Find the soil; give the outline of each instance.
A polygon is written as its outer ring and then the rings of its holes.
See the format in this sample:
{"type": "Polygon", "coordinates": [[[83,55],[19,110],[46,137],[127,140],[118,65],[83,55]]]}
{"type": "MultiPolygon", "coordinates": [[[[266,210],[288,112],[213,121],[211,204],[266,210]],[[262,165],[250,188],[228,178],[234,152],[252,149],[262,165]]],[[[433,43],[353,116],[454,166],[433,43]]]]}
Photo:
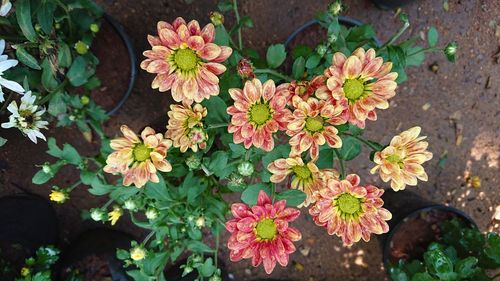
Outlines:
{"type": "Polygon", "coordinates": [[[96,74],[99,78],[101,82],[101,86],[91,92],[91,98],[108,112],[115,108],[124,96],[129,86],[131,65],[128,51],[121,38],[114,28],[107,20],[103,20],[98,33],[92,45],[91,51],[99,58],[100,62],[96,70],[96,74]]]}
{"type": "MultiPolygon", "coordinates": [[[[500,19],[500,5],[498,1],[480,0],[474,1],[448,0],[449,11],[443,11],[443,1],[421,0],[404,7],[402,11],[408,13],[411,23],[408,34],[419,37],[427,32],[428,26],[435,26],[440,34],[439,45],[456,39],[459,46],[457,62],[451,65],[441,54],[430,54],[422,66],[408,70],[409,81],[400,85],[389,109],[378,111],[378,122],[367,122],[366,136],[385,144],[396,134],[418,124],[428,138],[434,158],[425,165],[430,180],[410,189],[427,199],[459,208],[472,217],[482,231],[498,231],[500,222],[494,219],[496,207],[500,213],[498,190],[500,183],[500,79],[500,67],[494,57],[500,45],[492,21],[500,19]],[[470,176],[478,176],[481,180],[481,188],[471,188],[470,176]],[[428,66],[434,63],[438,65],[438,72],[429,71],[428,66]],[[463,141],[456,143],[459,136],[463,141]]],[[[387,280],[382,263],[381,247],[374,236],[369,243],[361,242],[349,247],[343,247],[339,238],[327,235],[324,229],[315,226],[304,209],[303,214],[293,225],[301,230],[303,239],[296,244],[298,251],[290,256],[289,266],[285,268],[278,266],[269,277],[261,267],[253,269],[249,261],[229,263],[228,251],[222,246],[221,260],[226,261],[228,272],[238,281],[262,279],[320,281],[340,280],[375,281],[387,280]]],[[[160,20],[172,21],[178,16],[199,20],[201,24],[207,24],[209,12],[216,9],[218,0],[199,0],[189,4],[181,0],[99,0],[107,12],[117,19],[129,33],[134,43],[139,61],[143,50],[149,49],[146,34],[156,34],[156,23],[160,20]]],[[[267,45],[284,42],[293,31],[314,17],[317,12],[326,8],[330,0],[300,0],[240,0],[241,15],[251,15],[255,28],[243,30],[244,45],[257,49],[261,55],[265,54],[267,45]]],[[[52,184],[70,186],[78,176],[77,171],[72,169],[61,171],[56,180],[42,186],[33,185],[30,178],[40,168],[33,166],[53,159],[45,154],[46,147],[43,142],[36,145],[20,135],[15,129],[0,130],[0,135],[10,140],[0,151],[0,196],[21,192],[14,184],[24,189],[47,197],[52,184]]],[[[111,136],[118,135],[120,125],[126,124],[137,131],[148,125],[161,132],[165,131],[167,110],[172,101],[169,93],[161,93],[149,87],[154,76],[140,69],[133,93],[119,112],[106,123],[106,133],[111,136]]],[[[81,219],[81,211],[103,205],[107,198],[91,196],[83,186],[73,191],[70,200],[62,205],[55,205],[60,221],[61,236],[65,244],[83,231],[101,224],[81,219]]],[[[393,11],[378,10],[372,2],[367,0],[344,0],[349,7],[346,15],[374,25],[378,37],[383,43],[401,26],[393,11]]],[[[91,155],[99,150],[99,143],[87,143],[76,129],[58,129],[45,130],[46,136],[55,136],[59,143],[67,142],[77,146],[83,155],[91,155]]],[[[369,151],[365,149],[359,159],[348,164],[348,172],[360,174],[363,183],[370,183],[385,188],[389,186],[370,173],[369,151]]],[[[123,216],[114,227],[139,236],[146,235],[123,216]]],[[[227,241],[227,233],[221,241],[227,241]]]]}
{"type": "Polygon", "coordinates": [[[428,246],[433,242],[438,241],[441,236],[441,229],[440,227],[443,222],[455,218],[463,218],[454,213],[448,211],[436,209],[422,212],[415,216],[404,219],[390,241],[389,260],[392,264],[397,264],[398,260],[402,259],[406,260],[421,259],[428,246]]]}

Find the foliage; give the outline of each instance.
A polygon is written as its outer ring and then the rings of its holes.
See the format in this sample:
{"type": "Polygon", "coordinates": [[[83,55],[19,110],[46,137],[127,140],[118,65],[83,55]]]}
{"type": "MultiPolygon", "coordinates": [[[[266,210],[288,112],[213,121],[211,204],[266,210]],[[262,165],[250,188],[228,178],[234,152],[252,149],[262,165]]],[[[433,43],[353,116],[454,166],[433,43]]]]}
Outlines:
{"type": "Polygon", "coordinates": [[[56,262],[59,258],[60,251],[56,248],[52,246],[44,246],[37,249],[34,257],[31,257],[25,260],[25,266],[21,270],[21,277],[14,279],[17,281],[52,281],[51,268],[56,262]]]}

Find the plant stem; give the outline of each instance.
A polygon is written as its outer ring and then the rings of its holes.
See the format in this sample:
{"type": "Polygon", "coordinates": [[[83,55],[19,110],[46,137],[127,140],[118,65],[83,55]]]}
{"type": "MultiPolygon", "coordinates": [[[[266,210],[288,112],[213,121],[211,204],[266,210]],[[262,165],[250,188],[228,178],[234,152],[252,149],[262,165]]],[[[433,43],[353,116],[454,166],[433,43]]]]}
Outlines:
{"type": "Polygon", "coordinates": [[[143,245],[147,245],[145,244],[149,242],[148,241],[152,238],[155,233],[155,231],[151,231],[145,238],[141,244],[143,245]]]}
{"type": "Polygon", "coordinates": [[[201,167],[204,172],[206,175],[207,176],[211,176],[212,174],[204,164],[201,164],[201,167]]]}
{"type": "Polygon", "coordinates": [[[79,185],[82,184],[82,181],[80,180],[78,181],[68,188],[69,193],[70,192],[79,185]]]}
{"type": "Polygon", "coordinates": [[[240,17],[238,9],[237,0],[233,0],[233,9],[235,14],[237,25],[238,26],[240,26],[238,29],[238,45],[240,50],[244,49],[243,48],[242,37],[241,30],[240,21],[240,17]]]}
{"type": "Polygon", "coordinates": [[[228,123],[220,123],[218,124],[212,124],[207,126],[207,129],[213,129],[217,128],[226,127],[228,126],[228,123]]]}
{"type": "Polygon", "coordinates": [[[272,201],[274,204],[275,198],[276,187],[274,183],[271,185],[271,195],[272,201]]]}
{"type": "Polygon", "coordinates": [[[14,93],[10,92],[7,98],[4,102],[4,103],[0,109],[0,113],[4,111],[5,109],[9,104],[11,99],[12,99],[13,94],[14,93]]]}
{"type": "Polygon", "coordinates": [[[111,200],[108,200],[102,208],[102,209],[106,209],[113,201],[114,203],[114,199],[109,199],[111,200]]]}
{"type": "Polygon", "coordinates": [[[406,30],[410,25],[409,22],[405,22],[401,28],[399,29],[397,33],[392,36],[390,40],[385,43],[378,51],[380,51],[384,49],[388,46],[394,43],[406,30]]]}
{"type": "Polygon", "coordinates": [[[358,136],[350,134],[351,133],[342,133],[345,135],[353,137],[357,140],[369,147],[373,150],[375,151],[379,151],[380,150],[379,147],[378,147],[374,145],[368,141],[358,136]]]}
{"type": "Polygon", "coordinates": [[[218,255],[220,243],[220,230],[217,231],[217,232],[215,244],[216,248],[214,258],[215,267],[218,267],[218,255]]]}
{"type": "Polygon", "coordinates": [[[430,48],[425,48],[415,52],[407,55],[407,57],[408,57],[421,53],[432,51],[441,51],[442,49],[435,47],[428,47],[430,48]]]}
{"type": "Polygon", "coordinates": [[[339,152],[338,149],[333,149],[335,156],[338,158],[340,167],[340,179],[344,179],[345,177],[345,164],[344,160],[342,160],[339,152]]]}
{"type": "Polygon", "coordinates": [[[52,97],[54,95],[59,92],[63,89],[64,89],[68,82],[66,81],[68,80],[64,80],[61,84],[59,84],[55,90],[51,92],[40,100],[39,105],[42,105],[49,101],[52,97]]]}
{"type": "Polygon", "coordinates": [[[274,70],[270,69],[255,69],[254,72],[256,74],[270,74],[277,77],[282,79],[288,82],[292,81],[294,79],[290,77],[274,70]]]}

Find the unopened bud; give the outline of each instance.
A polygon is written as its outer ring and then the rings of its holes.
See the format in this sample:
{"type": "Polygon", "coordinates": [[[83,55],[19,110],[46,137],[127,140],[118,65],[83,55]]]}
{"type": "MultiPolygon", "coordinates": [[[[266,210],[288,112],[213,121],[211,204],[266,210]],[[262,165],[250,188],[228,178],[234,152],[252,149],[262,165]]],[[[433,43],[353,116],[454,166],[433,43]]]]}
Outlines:
{"type": "Polygon", "coordinates": [[[196,170],[200,167],[201,163],[201,159],[195,154],[191,154],[185,161],[186,165],[188,166],[190,170],[196,170]]]}
{"type": "Polygon", "coordinates": [[[208,279],[210,280],[208,281],[220,281],[222,280],[220,276],[216,275],[214,275],[208,279]]]}
{"type": "Polygon", "coordinates": [[[87,53],[89,48],[89,46],[83,42],[82,41],[78,41],[75,45],[74,47],[77,53],[81,55],[83,55],[87,53]]]}
{"type": "Polygon", "coordinates": [[[447,58],[450,62],[455,62],[456,54],[458,48],[458,44],[455,42],[450,42],[443,50],[447,58]]]}
{"type": "Polygon", "coordinates": [[[90,25],[90,30],[94,33],[100,32],[99,31],[100,29],[98,24],[94,23],[90,25]]]}
{"type": "Polygon", "coordinates": [[[198,228],[203,228],[205,225],[205,218],[202,216],[200,216],[196,221],[195,223],[198,228]]]}
{"type": "Polygon", "coordinates": [[[84,95],[80,97],[80,101],[82,105],[86,105],[90,102],[90,98],[88,96],[84,95]]]}
{"type": "Polygon", "coordinates": [[[243,58],[238,62],[237,69],[239,76],[244,79],[252,79],[256,77],[255,73],[253,71],[253,67],[251,63],[248,59],[243,58]]]}
{"type": "Polygon", "coordinates": [[[151,207],[147,209],[145,214],[147,219],[152,220],[156,219],[158,216],[158,212],[156,208],[151,207]]]}
{"type": "Polygon", "coordinates": [[[328,5],[328,12],[333,16],[338,16],[344,11],[346,7],[342,4],[341,0],[335,0],[328,5]]]}
{"type": "Polygon", "coordinates": [[[254,171],[254,167],[253,164],[247,161],[243,162],[238,165],[238,171],[240,175],[245,176],[250,176],[252,175],[254,171]]]}
{"type": "Polygon", "coordinates": [[[42,171],[46,174],[51,174],[52,172],[52,170],[49,164],[47,163],[46,163],[42,165],[42,171]]]}
{"type": "Polygon", "coordinates": [[[76,118],[76,116],[75,115],[71,115],[68,117],[70,121],[74,121],[76,118]]]}
{"type": "Polygon", "coordinates": [[[217,12],[211,12],[210,15],[210,19],[213,25],[214,24],[215,26],[219,26],[224,24],[224,17],[221,13],[217,12]]]}
{"type": "Polygon", "coordinates": [[[99,208],[95,208],[90,210],[90,214],[91,218],[95,221],[101,221],[107,218],[107,215],[105,211],[99,208]]]}
{"type": "Polygon", "coordinates": [[[192,272],[193,270],[193,268],[189,266],[185,266],[187,267],[184,267],[184,270],[182,275],[184,276],[192,272]]]}
{"type": "Polygon", "coordinates": [[[129,199],[124,202],[123,208],[127,210],[133,211],[137,209],[137,206],[134,200],[130,199],[129,199]]]}
{"type": "Polygon", "coordinates": [[[320,56],[324,56],[325,55],[327,51],[327,47],[325,45],[321,44],[317,46],[316,51],[320,56]]]}
{"type": "Polygon", "coordinates": [[[239,190],[244,188],[245,186],[245,181],[243,177],[239,174],[235,173],[233,173],[229,178],[227,185],[229,189],[234,190],[239,190]]]}

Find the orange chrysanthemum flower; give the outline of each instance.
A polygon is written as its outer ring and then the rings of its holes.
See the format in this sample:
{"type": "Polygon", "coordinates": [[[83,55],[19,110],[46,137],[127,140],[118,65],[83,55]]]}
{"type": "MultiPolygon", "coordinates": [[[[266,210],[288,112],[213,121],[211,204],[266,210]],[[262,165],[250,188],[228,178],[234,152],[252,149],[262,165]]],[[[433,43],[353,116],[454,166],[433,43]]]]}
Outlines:
{"type": "Polygon", "coordinates": [[[215,30],[213,24],[208,24],[201,30],[198,21],[193,20],[186,24],[185,20],[179,17],[171,24],[161,21],[157,23],[158,36],[148,36],[148,41],[153,48],[142,53],[148,58],[141,62],[141,68],[148,72],[158,74],[152,83],[152,88],[163,92],[171,89],[173,99],[178,102],[184,102],[189,105],[195,102],[199,103],[204,100],[219,94],[219,80],[217,76],[225,72],[226,67],[220,63],[226,60],[232,54],[232,48],[224,46],[219,46],[213,43],[215,36],[215,30]]]}
{"type": "Polygon", "coordinates": [[[348,58],[343,54],[339,52],[334,54],[332,64],[324,73],[327,78],[326,85],[319,88],[316,93],[317,97],[323,99],[346,100],[349,107],[349,122],[361,128],[365,128],[365,119],[374,120],[378,118],[374,109],[387,109],[389,106],[388,100],[394,96],[397,85],[395,81],[398,76],[396,72],[390,72],[392,65],[391,61],[384,63],[382,57],[376,57],[375,50],[371,49],[365,52],[363,48],[359,48],[348,58]]]}
{"type": "Polygon", "coordinates": [[[396,191],[405,189],[405,185],[415,186],[417,183],[417,178],[423,181],[427,181],[428,177],[422,165],[425,162],[432,159],[433,154],[427,150],[428,142],[422,141],[427,137],[423,136],[419,137],[422,128],[417,126],[409,129],[396,136],[391,140],[390,145],[374,155],[374,161],[377,165],[371,169],[372,175],[378,171],[381,178],[384,182],[391,181],[391,188],[396,191]]]}
{"type": "Polygon", "coordinates": [[[245,259],[252,259],[252,265],[256,267],[263,263],[266,273],[270,274],[276,265],[276,262],[283,266],[287,266],[290,254],[296,251],[296,247],[292,243],[301,239],[301,233],[296,229],[289,226],[289,223],[295,220],[300,214],[299,210],[292,208],[286,208],[286,200],[281,200],[273,204],[270,197],[263,191],[260,191],[258,196],[257,205],[250,207],[241,203],[236,203],[231,206],[231,211],[234,218],[225,223],[225,227],[231,234],[227,244],[230,251],[230,261],[236,262],[245,259]]]}
{"type": "Polygon", "coordinates": [[[338,135],[338,131],[334,126],[346,123],[345,115],[343,114],[345,107],[341,103],[333,104],[323,100],[318,100],[314,98],[310,98],[305,102],[299,97],[294,97],[292,102],[295,108],[288,124],[286,133],[291,137],[289,143],[292,149],[291,155],[299,155],[303,152],[309,150],[312,159],[316,159],[319,154],[319,146],[326,143],[333,148],[340,148],[342,145],[342,140],[338,135]]]}
{"type": "Polygon", "coordinates": [[[315,202],[315,193],[321,189],[323,184],[321,172],[320,171],[313,161],[305,164],[300,156],[296,156],[285,159],[281,158],[270,163],[267,168],[273,175],[270,177],[270,181],[274,183],[282,182],[288,175],[292,174],[293,176],[290,188],[303,191],[306,195],[306,199],[299,207],[306,207],[310,204],[315,202]]]}
{"type": "Polygon", "coordinates": [[[172,165],[166,160],[167,150],[172,146],[172,140],[163,138],[163,134],[157,133],[150,127],[146,127],[142,132],[140,138],[131,130],[126,125],[122,125],[120,129],[124,136],[111,140],[110,145],[114,152],[109,155],[106,161],[106,165],[103,170],[108,173],[116,174],[119,173],[123,175],[123,185],[128,186],[132,184],[139,188],[143,186],[149,181],[158,183],[160,178],[156,175],[157,171],[168,172],[172,170],[172,165]]]}
{"type": "Polygon", "coordinates": [[[228,107],[227,113],[232,116],[231,123],[228,127],[228,132],[233,134],[234,143],[244,143],[245,148],[249,148],[253,145],[266,151],[271,151],[274,146],[273,134],[279,130],[285,130],[290,113],[289,109],[285,109],[288,84],[282,84],[276,87],[273,81],[269,80],[263,84],[257,79],[254,79],[245,83],[243,90],[235,88],[229,89],[229,93],[234,101],[234,105],[228,107]]]}
{"type": "Polygon", "coordinates": [[[208,136],[204,128],[202,120],[207,114],[207,109],[200,104],[196,104],[192,107],[186,104],[180,105],[175,104],[170,106],[170,111],[168,112],[169,120],[165,137],[173,140],[173,147],[179,147],[181,152],[185,153],[189,147],[195,152],[198,151],[198,148],[203,149],[206,147],[206,143],[208,136]]]}
{"type": "Polygon", "coordinates": [[[391,212],[383,208],[383,200],[380,198],[384,191],[372,185],[359,186],[360,180],[359,176],[350,173],[345,180],[340,180],[332,179],[328,180],[326,187],[319,191],[316,203],[310,208],[309,212],[317,225],[325,227],[330,235],[336,235],[342,238],[343,244],[348,246],[360,240],[369,241],[371,233],[379,234],[386,233],[389,229],[388,225],[386,221],[392,218],[391,212]]]}
{"type": "Polygon", "coordinates": [[[287,105],[291,105],[293,97],[297,96],[301,98],[305,101],[314,94],[316,90],[320,87],[324,85],[326,77],[321,75],[322,76],[315,76],[312,80],[308,81],[295,81],[290,82],[289,89],[290,94],[287,101],[287,105]]]}

